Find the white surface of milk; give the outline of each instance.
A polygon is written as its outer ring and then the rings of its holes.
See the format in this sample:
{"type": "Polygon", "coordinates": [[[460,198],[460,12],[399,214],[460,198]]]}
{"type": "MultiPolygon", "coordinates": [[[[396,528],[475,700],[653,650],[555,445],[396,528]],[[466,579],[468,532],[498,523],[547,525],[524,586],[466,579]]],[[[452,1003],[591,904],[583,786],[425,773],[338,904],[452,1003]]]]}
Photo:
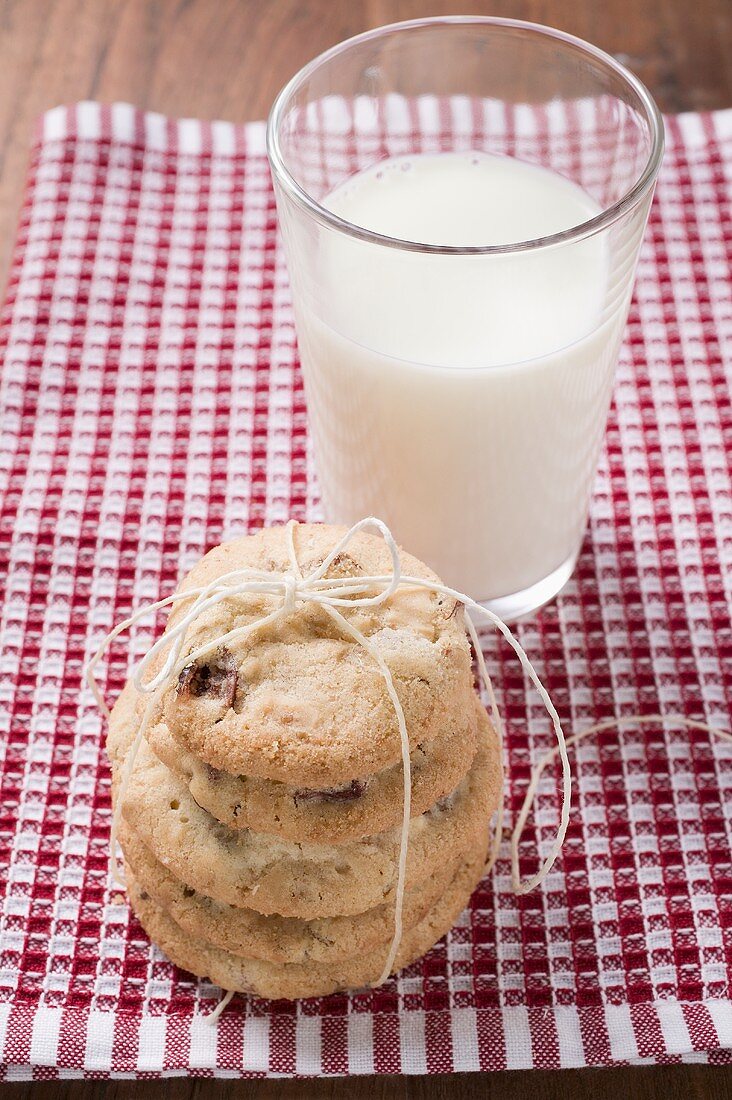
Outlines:
{"type": "MultiPolygon", "coordinates": [[[[404,546],[431,565],[446,581],[480,600],[493,600],[526,589],[573,560],[581,542],[591,484],[607,411],[628,293],[608,294],[608,255],[603,237],[514,255],[435,255],[389,248],[332,232],[320,240],[315,293],[299,301],[298,326],[326,518],[347,524],[371,513],[384,518],[404,546]]],[[[580,224],[599,212],[595,202],[574,184],[541,168],[508,158],[469,152],[394,158],[351,178],[325,199],[325,205],[350,223],[400,239],[443,245],[497,245],[539,238],[580,224]]]]}

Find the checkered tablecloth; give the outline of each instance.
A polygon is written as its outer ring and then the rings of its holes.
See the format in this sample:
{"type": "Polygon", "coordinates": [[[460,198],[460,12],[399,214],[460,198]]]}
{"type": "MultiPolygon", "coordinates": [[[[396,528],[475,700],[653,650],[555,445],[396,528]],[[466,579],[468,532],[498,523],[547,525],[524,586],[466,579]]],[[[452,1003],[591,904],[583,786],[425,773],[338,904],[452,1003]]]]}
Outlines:
{"type": "MultiPolygon", "coordinates": [[[[84,104],[46,114],[33,155],[3,316],[0,458],[0,722],[0,1061],[3,1078],[174,1074],[267,1075],[409,1073],[671,1061],[732,1062],[732,747],[670,723],[606,732],[578,747],[571,829],[563,857],[540,890],[519,900],[511,894],[506,852],[452,932],[427,957],[379,990],[292,1005],[237,998],[215,1028],[205,1023],[218,991],[174,968],[149,943],[121,897],[109,888],[110,773],[102,748],[103,724],[81,679],[82,667],[106,631],[133,608],[172,591],[177,579],[210,545],[264,524],[319,515],[287,281],[277,230],[262,127],[172,121],[123,106],[84,104]]],[[[680,713],[728,727],[732,694],[730,433],[732,112],[669,118],[666,158],[643,254],[587,536],[576,575],[558,601],[518,631],[571,731],[613,714],[680,713]]],[[[533,759],[552,741],[545,714],[506,650],[486,634],[485,649],[508,721],[507,764],[511,807],[519,806],[533,759]]],[[[557,823],[556,777],[546,777],[524,851],[528,866],[557,823]]],[[[115,651],[104,673],[112,697],[156,629],[149,623],[115,651]]]]}

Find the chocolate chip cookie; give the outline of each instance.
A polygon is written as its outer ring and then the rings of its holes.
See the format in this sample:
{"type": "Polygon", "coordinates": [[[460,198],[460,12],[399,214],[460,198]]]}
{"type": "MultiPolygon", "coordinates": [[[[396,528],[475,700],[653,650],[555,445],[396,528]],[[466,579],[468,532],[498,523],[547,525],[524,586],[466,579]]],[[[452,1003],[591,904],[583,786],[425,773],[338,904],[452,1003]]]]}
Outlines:
{"type": "MultiPolygon", "coordinates": [[[[172,737],[195,757],[224,773],[265,778],[310,791],[337,788],[397,765],[402,757],[397,719],[381,672],[373,657],[316,603],[301,603],[290,613],[244,637],[222,644],[200,661],[191,661],[161,695],[160,712],[172,737]]],[[[450,598],[415,587],[402,586],[381,605],[338,609],[368,640],[389,667],[404,714],[412,748],[442,737],[457,715],[468,714],[474,684],[462,607],[450,598]]],[[[281,572],[290,569],[285,528],[275,527],[216,547],[197,564],[180,587],[184,591],[204,586],[234,570],[253,569],[281,572]]],[[[248,593],[228,596],[203,612],[187,627],[183,653],[189,653],[236,628],[253,623],[282,603],[281,597],[248,593]]],[[[391,560],[384,541],[361,531],[325,574],[330,578],[391,574],[391,560]]],[[[323,525],[299,525],[293,537],[300,569],[305,576],[321,565],[346,529],[323,525]]],[[[404,573],[436,582],[436,576],[416,559],[402,551],[400,559],[404,573]]],[[[181,603],[170,614],[168,631],[182,620],[189,605],[181,603]]]]}

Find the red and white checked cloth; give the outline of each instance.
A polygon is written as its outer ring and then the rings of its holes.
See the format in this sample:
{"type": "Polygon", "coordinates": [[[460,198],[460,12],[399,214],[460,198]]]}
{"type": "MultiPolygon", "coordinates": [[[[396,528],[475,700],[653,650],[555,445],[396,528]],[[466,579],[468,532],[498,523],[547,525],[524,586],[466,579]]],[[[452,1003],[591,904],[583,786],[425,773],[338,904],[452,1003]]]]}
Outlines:
{"type": "MultiPolygon", "coordinates": [[[[290,1005],[237,998],[214,1029],[204,1021],[218,990],[175,969],[152,947],[108,881],[110,781],[100,717],[81,681],[82,668],[105,632],[133,608],[172,591],[178,576],[214,543],[261,525],[318,514],[290,306],[261,126],[176,122],[121,106],[81,105],[48,113],[35,148],[2,323],[0,571],[2,576],[0,807],[0,1058],[3,1077],[414,1073],[668,1061],[732,1062],[732,751],[702,732],[647,726],[607,732],[578,747],[572,823],[563,857],[540,890],[522,899],[512,896],[506,854],[451,934],[422,961],[379,990],[290,1005]]],[[[588,534],[576,574],[558,601],[518,632],[571,730],[606,716],[663,711],[728,726],[732,693],[730,432],[732,112],[668,119],[668,150],[643,254],[588,534]]],[[[487,635],[486,651],[509,723],[507,750],[512,809],[519,806],[532,760],[552,740],[545,714],[504,649],[487,635]]],[[[543,784],[525,851],[527,866],[557,823],[558,799],[551,775],[543,784]]],[[[154,633],[151,623],[114,651],[105,686],[112,697],[154,633]]]]}

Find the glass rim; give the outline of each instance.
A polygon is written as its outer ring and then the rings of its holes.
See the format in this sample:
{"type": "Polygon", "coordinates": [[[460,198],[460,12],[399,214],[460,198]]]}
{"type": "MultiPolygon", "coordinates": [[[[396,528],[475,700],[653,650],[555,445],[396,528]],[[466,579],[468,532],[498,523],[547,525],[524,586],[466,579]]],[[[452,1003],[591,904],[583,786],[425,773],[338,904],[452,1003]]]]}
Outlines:
{"type": "Polygon", "coordinates": [[[524,252],[582,240],[608,227],[637,205],[654,184],[664,152],[664,128],[661,112],[644,83],[611,55],[578,37],[543,24],[514,19],[486,16],[435,16],[387,24],[348,38],[318,55],[298,71],[279,92],[270,111],[266,133],[267,152],[274,177],[290,198],[322,224],[354,238],[399,250],[442,255],[500,255],[524,252]],[[394,32],[442,25],[473,25],[526,30],[580,49],[620,77],[637,94],[651,133],[651,150],[644,169],[634,184],[620,198],[596,215],[568,229],[534,239],[498,245],[439,245],[401,239],[367,229],[338,216],[313,198],[297,181],[285,164],[279,140],[279,128],[286,104],[307,79],[326,62],[356,45],[380,38],[394,32]]]}

